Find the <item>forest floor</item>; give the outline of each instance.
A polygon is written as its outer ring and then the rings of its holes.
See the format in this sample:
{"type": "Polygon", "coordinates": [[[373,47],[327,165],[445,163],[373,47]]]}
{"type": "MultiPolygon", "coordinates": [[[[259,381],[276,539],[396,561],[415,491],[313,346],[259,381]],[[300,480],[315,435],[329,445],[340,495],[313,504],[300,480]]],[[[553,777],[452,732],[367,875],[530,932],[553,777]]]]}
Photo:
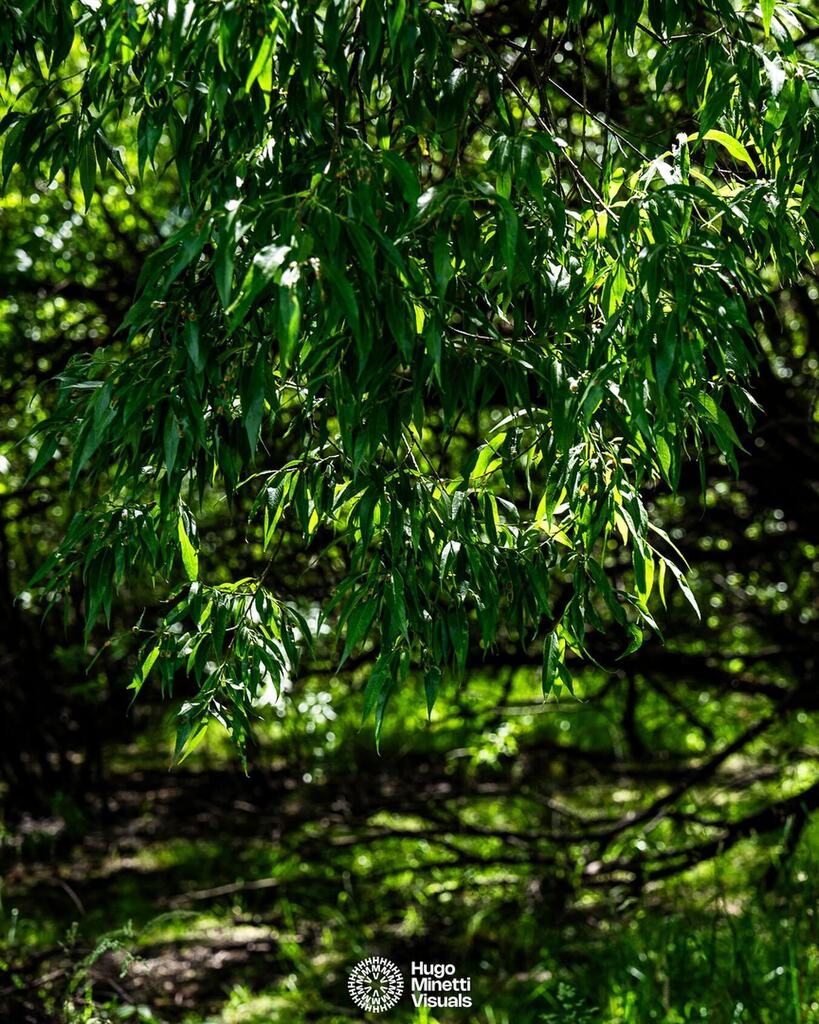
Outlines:
{"type": "Polygon", "coordinates": [[[377,951],[402,964],[417,958],[452,963],[473,979],[475,1007],[429,1014],[406,1006],[389,1016],[393,1021],[590,1024],[697,1021],[802,1024],[819,1021],[819,930],[815,916],[816,882],[763,898],[712,885],[694,894],[687,884],[635,896],[565,907],[533,865],[527,876],[503,868],[444,870],[447,861],[394,822],[408,819],[418,808],[452,798],[453,780],[434,759],[408,763],[369,762],[366,769],[308,784],[303,774],[281,766],[245,775],[234,765],[178,769],[120,770],[109,775],[104,795],[80,809],[65,796],[48,816],[25,816],[4,836],[0,929],[0,1022],[11,1024],[121,1020],[194,1024],[257,1024],[360,1019],[346,994],[347,973],[358,960],[377,951]]]}

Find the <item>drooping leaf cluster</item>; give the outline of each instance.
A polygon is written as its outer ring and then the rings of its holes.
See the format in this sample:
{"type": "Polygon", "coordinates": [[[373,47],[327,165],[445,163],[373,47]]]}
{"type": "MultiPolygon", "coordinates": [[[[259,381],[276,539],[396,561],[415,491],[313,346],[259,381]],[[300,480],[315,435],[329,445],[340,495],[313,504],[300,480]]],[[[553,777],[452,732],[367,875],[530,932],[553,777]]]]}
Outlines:
{"type": "Polygon", "coordinates": [[[88,626],[111,609],[116,589],[145,574],[172,587],[171,608],[147,641],[134,689],[157,669],[168,690],[181,671],[195,677],[198,694],[183,707],[178,747],[183,754],[213,716],[243,739],[260,690],[294,671],[300,650],[326,621],[345,660],[373,643],[378,653],[363,702],[380,723],[393,686],[417,672],[431,708],[443,678],[464,676],[472,651],[507,642],[543,644],[543,692],[572,686],[565,653],[585,654],[590,630],[620,624],[634,649],[655,621],[649,600],[671,574],[687,592],[680,556],[647,518],[641,488],[677,485],[684,462],[712,443],[735,465],[736,418],[752,418],[753,308],[766,297],[771,274],[794,275],[815,249],[818,71],[799,46],[811,17],[793,5],[659,2],[571,3],[560,16],[534,3],[524,18],[492,5],[397,2],[62,3],[30,4],[0,27],[0,58],[10,81],[2,92],[2,178],[59,179],[80,208],[93,204],[98,183],[115,177],[135,190],[174,175],[179,199],[162,243],[144,263],[124,325],[125,355],[104,347],[61,373],[59,408],[44,426],[34,476],[66,441],[73,452],[71,481],[89,496],[40,576],[55,600],[77,574],[86,582],[88,626]],[[227,583],[208,579],[217,551],[199,551],[197,520],[220,497],[248,515],[247,531],[265,551],[257,576],[227,583]],[[319,558],[331,547],[344,564],[344,581],[315,608],[271,587],[285,533],[319,558]],[[618,82],[631,60],[639,70],[646,114],[639,122],[618,109],[618,82]],[[611,553],[621,544],[631,553],[632,574],[611,573],[611,553]],[[567,52],[583,55],[575,77],[563,68],[567,52]]]}

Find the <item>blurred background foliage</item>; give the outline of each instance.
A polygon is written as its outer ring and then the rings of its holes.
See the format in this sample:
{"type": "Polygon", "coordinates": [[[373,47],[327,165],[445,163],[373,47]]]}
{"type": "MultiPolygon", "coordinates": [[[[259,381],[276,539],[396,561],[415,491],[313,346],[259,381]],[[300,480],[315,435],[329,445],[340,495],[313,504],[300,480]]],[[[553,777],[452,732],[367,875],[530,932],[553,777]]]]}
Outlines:
{"type": "MultiPolygon", "coordinates": [[[[27,583],[87,496],[69,489],[67,452],[27,483],[36,452],[28,434],[56,403],[54,380],[73,356],[123,344],[117,332],[145,258],[177,227],[183,214],[175,175],[166,168],[137,191],[112,177],[99,179],[87,211],[77,182],[25,185],[13,176],[0,204],[0,766],[3,815],[0,825],[0,1020],[135,1020],[233,1024],[350,1020],[345,974],[356,960],[375,951],[404,963],[418,955],[454,962],[474,979],[475,1010],[424,1016],[404,1007],[395,1020],[570,1023],[819,1022],[819,692],[816,686],[819,542],[819,289],[814,277],[783,289],[771,278],[772,303],[751,311],[758,344],[760,424],[743,442],[736,476],[719,455],[683,471],[678,495],[658,484],[644,494],[651,514],[686,555],[703,620],[698,622],[681,593],[670,595],[662,632],[626,658],[603,637],[594,643],[600,667],[577,667],[576,699],[542,702],[539,651],[512,648],[470,655],[467,686],[444,686],[428,722],[421,678],[410,677],[385,725],[380,757],[360,713],[373,652],[365,648],[336,673],[336,652],[320,648],[297,678],[258,700],[258,736],[244,776],[222,734],[211,728],[184,765],[169,773],[175,712],[147,685],[133,707],[126,687],[136,666],[135,621],[155,622],[164,612],[153,589],[130,585],[113,608],[112,632],[100,628],[84,641],[81,593],[51,617],[27,583]]],[[[259,542],[246,534],[243,514],[212,497],[199,524],[201,555],[216,582],[252,575],[265,560],[259,542]]],[[[671,89],[665,111],[646,106],[641,92],[651,55],[616,44],[610,58],[616,86],[608,102],[625,128],[673,120],[681,100],[671,89]]],[[[607,41],[592,25],[581,50],[576,35],[561,33],[551,74],[568,88],[582,81],[591,104],[601,108],[607,41]]],[[[321,563],[307,560],[296,536],[285,532],[275,585],[285,594],[330,593],[345,567],[331,547],[321,563]]],[[[599,127],[555,95],[556,118],[571,147],[600,144],[599,127]]],[[[124,123],[120,143],[130,152],[134,126],[124,123]]],[[[815,57],[815,33],[802,50],[815,57]]]]}

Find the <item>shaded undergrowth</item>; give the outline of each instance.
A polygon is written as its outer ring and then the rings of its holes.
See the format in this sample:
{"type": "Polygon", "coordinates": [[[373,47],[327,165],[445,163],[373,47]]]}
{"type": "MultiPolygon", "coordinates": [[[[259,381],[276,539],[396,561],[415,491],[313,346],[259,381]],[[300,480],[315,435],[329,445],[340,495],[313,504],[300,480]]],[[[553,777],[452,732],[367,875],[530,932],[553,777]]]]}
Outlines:
{"type": "MultiPolygon", "coordinates": [[[[463,800],[463,793],[439,762],[419,758],[412,778],[396,764],[374,761],[310,787],[290,769],[257,772],[246,780],[232,768],[198,766],[170,775],[162,770],[121,773],[110,778],[103,814],[27,821],[6,836],[1,931],[0,1003],[9,1022],[138,1020],[179,1024],[261,1024],[278,1020],[342,1022],[357,1018],[346,994],[346,974],[357,960],[376,951],[404,965],[417,958],[452,962],[473,979],[474,1009],[415,1012],[407,1000],[389,1019],[420,1022],[474,1020],[490,1024],[687,1022],[805,1024],[819,1020],[819,927],[817,920],[819,829],[809,827],[773,885],[763,885],[771,860],[760,859],[758,844],[748,842],[660,887],[609,886],[604,894],[579,890],[570,875],[530,863],[523,869],[509,844],[484,835],[481,857],[471,860],[425,835],[424,805],[463,800]]],[[[476,784],[491,801],[491,779],[476,784]]]]}

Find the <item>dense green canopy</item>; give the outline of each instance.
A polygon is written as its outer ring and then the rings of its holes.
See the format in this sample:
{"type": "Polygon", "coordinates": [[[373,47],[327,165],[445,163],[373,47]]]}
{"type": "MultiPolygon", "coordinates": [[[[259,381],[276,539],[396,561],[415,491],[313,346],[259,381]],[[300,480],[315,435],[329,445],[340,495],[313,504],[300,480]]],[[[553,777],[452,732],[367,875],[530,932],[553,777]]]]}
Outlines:
{"type": "MultiPolygon", "coordinates": [[[[157,670],[167,691],[184,672],[198,681],[180,716],[178,754],[186,752],[212,717],[243,741],[259,694],[294,672],[303,646],[337,636],[342,660],[376,652],[363,704],[380,722],[392,688],[410,674],[422,679],[430,709],[442,682],[493,648],[542,644],[544,694],[572,686],[566,653],[596,657],[592,631],[621,626],[626,650],[636,650],[672,575],[689,597],[681,559],[666,533],[649,522],[642,495],[647,487],[677,488],[683,465],[712,444],[735,466],[737,417],[752,421],[753,322],[772,287],[808,262],[817,240],[817,70],[800,48],[810,16],[791,4],[633,2],[496,7],[415,2],[198,4],[32,3],[0,26],[0,59],[9,79],[2,92],[3,176],[34,187],[29,203],[64,200],[80,224],[134,195],[166,210],[160,241],[142,265],[118,335],[75,356],[59,372],[59,400],[42,420],[32,480],[68,450],[79,506],[38,579],[55,602],[81,576],[89,631],[101,613],[110,619],[117,589],[149,579],[171,603],[165,615],[139,625],[148,634],[134,688],[157,670]],[[232,579],[221,553],[241,524],[255,571],[232,579]],[[565,61],[580,62],[582,92],[562,77],[565,61]],[[223,522],[201,545],[202,523],[223,522]]],[[[111,297],[91,267],[70,267],[70,285],[103,306],[111,297]]]]}
{"type": "MultiPolygon", "coordinates": [[[[352,4],[17,2],[0,25],[0,333],[0,1017],[40,1024],[94,1020],[203,1024],[350,1022],[348,971],[363,956],[451,961],[474,979],[472,1018],[490,1024],[804,1024],[819,1014],[819,631],[819,286],[815,270],[818,5],[487,0],[468,6],[352,4]],[[233,755],[254,728],[243,775],[233,755]]],[[[417,1024],[448,1024],[449,1013],[418,1009],[417,1024]]]]}

